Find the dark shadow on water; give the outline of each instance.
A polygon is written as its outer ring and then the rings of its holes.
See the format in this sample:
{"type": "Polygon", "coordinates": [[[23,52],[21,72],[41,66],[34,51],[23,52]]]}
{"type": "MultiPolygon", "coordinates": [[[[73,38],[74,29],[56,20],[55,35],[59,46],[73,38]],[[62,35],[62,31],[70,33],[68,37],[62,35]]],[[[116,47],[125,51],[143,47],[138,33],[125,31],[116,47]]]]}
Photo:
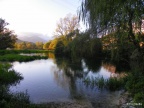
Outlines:
{"type": "Polygon", "coordinates": [[[100,69],[102,64],[102,60],[100,58],[94,59],[88,59],[84,58],[84,62],[85,61],[87,68],[88,66],[89,71],[98,72],[100,69]]]}

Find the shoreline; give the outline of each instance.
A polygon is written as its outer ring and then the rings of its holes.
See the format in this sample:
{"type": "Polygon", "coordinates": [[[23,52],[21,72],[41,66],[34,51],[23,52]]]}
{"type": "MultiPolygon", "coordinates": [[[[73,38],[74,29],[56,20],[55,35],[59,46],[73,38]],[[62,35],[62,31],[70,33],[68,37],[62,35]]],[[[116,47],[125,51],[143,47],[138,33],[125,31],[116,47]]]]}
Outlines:
{"type": "Polygon", "coordinates": [[[105,103],[105,101],[103,102],[98,102],[100,101],[94,102],[95,101],[91,102],[87,100],[82,100],[84,99],[76,101],[74,101],[76,100],[64,102],[51,102],[45,103],[35,104],[39,107],[48,108],[127,108],[125,107],[135,108],[135,107],[131,105],[127,105],[127,103],[131,103],[132,102],[132,98],[130,97],[128,92],[124,92],[123,90],[122,94],[121,92],[119,96],[118,94],[117,100],[112,101],[112,103],[105,103]]]}

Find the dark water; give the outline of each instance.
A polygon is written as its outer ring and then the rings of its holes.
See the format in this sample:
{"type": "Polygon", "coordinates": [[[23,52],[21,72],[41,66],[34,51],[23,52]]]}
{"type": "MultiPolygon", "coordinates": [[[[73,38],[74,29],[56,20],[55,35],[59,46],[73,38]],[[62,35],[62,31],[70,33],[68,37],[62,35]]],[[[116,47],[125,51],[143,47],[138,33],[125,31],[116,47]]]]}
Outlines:
{"type": "Polygon", "coordinates": [[[103,76],[105,79],[116,76],[118,77],[123,75],[123,73],[120,74],[116,73],[117,70],[115,66],[111,64],[102,62],[102,61],[98,59],[94,60],[78,59],[69,60],[71,59],[61,58],[57,59],[53,56],[55,55],[49,54],[49,59],[45,60],[37,60],[29,62],[21,62],[23,63],[15,62],[13,63],[13,67],[17,72],[21,73],[24,78],[19,84],[10,88],[12,92],[23,92],[27,91],[27,92],[30,96],[30,100],[35,103],[47,102],[64,101],[68,101],[84,99],[89,101],[94,102],[115,103],[121,92],[122,91],[118,91],[112,92],[105,89],[101,90],[96,87],[89,86],[84,83],[84,79],[88,77],[91,78],[99,77],[103,76]]]}

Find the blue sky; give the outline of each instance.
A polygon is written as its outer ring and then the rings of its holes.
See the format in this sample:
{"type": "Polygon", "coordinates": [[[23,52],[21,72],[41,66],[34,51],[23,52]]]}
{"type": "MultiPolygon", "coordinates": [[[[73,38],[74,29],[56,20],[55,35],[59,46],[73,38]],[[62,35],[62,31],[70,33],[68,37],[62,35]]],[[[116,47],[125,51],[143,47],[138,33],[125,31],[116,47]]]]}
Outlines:
{"type": "Polygon", "coordinates": [[[60,20],[59,19],[64,17],[68,14],[70,13],[73,14],[77,14],[77,11],[80,6],[81,2],[81,0],[0,0],[0,18],[7,20],[5,21],[11,24],[7,27],[10,28],[12,30],[14,30],[16,34],[22,32],[30,32],[41,33],[49,36],[53,36],[52,35],[56,27],[56,23],[60,20]]]}

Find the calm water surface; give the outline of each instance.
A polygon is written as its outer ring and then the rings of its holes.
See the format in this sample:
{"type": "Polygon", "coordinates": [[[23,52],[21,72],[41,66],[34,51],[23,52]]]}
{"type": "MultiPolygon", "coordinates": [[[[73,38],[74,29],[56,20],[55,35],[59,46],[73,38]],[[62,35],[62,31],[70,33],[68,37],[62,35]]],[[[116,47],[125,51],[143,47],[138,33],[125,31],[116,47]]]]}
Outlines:
{"type": "Polygon", "coordinates": [[[119,96],[119,95],[121,91],[111,92],[105,89],[101,90],[96,87],[89,86],[85,84],[83,80],[88,77],[92,78],[93,77],[103,76],[106,79],[110,77],[116,76],[120,76],[122,74],[116,74],[116,67],[110,64],[104,63],[103,63],[99,60],[92,61],[84,60],[85,59],[79,60],[60,59],[56,59],[52,57],[46,60],[37,60],[29,62],[25,62],[19,63],[21,62],[15,62],[13,63],[13,67],[17,72],[21,73],[24,78],[19,84],[10,88],[13,92],[27,92],[30,96],[30,100],[35,103],[47,102],[62,101],[68,101],[80,99],[85,99],[91,101],[104,102],[108,103],[116,100],[116,97],[119,96]]]}

